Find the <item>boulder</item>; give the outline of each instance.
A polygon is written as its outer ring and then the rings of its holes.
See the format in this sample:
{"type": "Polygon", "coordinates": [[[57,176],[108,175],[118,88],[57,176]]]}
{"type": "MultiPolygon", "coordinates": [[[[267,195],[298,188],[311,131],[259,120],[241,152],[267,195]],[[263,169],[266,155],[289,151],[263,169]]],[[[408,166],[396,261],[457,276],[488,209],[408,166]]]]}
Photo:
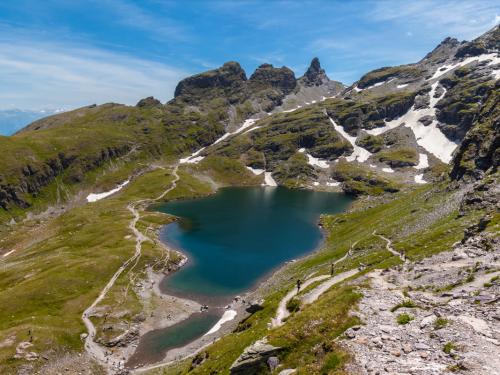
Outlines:
{"type": "Polygon", "coordinates": [[[421,117],[418,121],[424,125],[425,126],[427,126],[431,124],[433,120],[433,117],[429,115],[428,115],[421,117]]]}
{"type": "MultiPolygon", "coordinates": [[[[271,357],[275,357],[276,355],[282,348],[273,346],[267,342],[267,337],[257,341],[245,349],[238,359],[234,362],[230,368],[230,374],[243,374],[247,375],[256,374],[263,370],[268,365],[268,361],[271,357]]],[[[274,363],[274,359],[270,362],[274,363]]]]}

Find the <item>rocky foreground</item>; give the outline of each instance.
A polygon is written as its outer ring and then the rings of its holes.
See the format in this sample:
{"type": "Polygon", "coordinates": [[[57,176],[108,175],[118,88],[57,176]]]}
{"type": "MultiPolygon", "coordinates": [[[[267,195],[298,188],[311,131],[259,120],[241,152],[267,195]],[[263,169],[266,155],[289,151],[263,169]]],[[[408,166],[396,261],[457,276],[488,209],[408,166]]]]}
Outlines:
{"type": "Polygon", "coordinates": [[[406,263],[398,269],[372,272],[365,277],[370,283],[370,287],[362,290],[363,296],[357,313],[364,324],[347,330],[341,343],[354,357],[347,369],[351,374],[440,374],[451,372],[491,375],[500,373],[500,312],[497,305],[500,295],[500,246],[497,238],[482,234],[472,236],[455,245],[453,251],[439,254],[416,263],[406,263]]]}

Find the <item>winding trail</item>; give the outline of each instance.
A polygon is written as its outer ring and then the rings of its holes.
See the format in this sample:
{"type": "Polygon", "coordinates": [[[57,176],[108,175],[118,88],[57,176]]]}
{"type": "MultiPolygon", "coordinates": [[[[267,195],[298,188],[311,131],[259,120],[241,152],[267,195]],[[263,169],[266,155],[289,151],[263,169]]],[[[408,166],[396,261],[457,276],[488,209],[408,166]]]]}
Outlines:
{"type": "Polygon", "coordinates": [[[106,349],[94,341],[96,334],[96,328],[90,319],[96,306],[104,299],[109,291],[114,285],[116,281],[127,267],[131,264],[138,261],[141,255],[142,249],[142,243],[150,239],[137,229],[136,225],[140,218],[140,212],[137,207],[146,202],[153,202],[163,198],[167,194],[175,188],[180,178],[177,172],[178,166],[177,163],[172,171],[174,178],[170,187],[161,194],[156,199],[145,199],[130,203],[126,208],[131,212],[133,217],[129,224],[129,228],[133,233],[136,239],[135,253],[121,265],[108,282],[91,305],[83,312],[82,319],[86,327],[88,333],[85,339],[85,349],[90,356],[103,364],[109,371],[110,365],[106,360],[107,356],[106,349]]]}
{"type": "Polygon", "coordinates": [[[392,246],[392,241],[382,235],[376,233],[375,229],[372,234],[382,239],[386,242],[386,249],[394,255],[399,257],[403,262],[407,262],[407,260],[405,256],[401,253],[395,250],[394,249],[392,246]]]}
{"type": "MultiPolygon", "coordinates": [[[[307,304],[314,302],[318,297],[332,286],[357,273],[357,270],[350,270],[334,276],[328,275],[321,275],[307,279],[301,286],[303,290],[315,282],[326,280],[328,280],[321,284],[303,297],[308,299],[302,301],[307,304]]],[[[290,292],[289,291],[280,302],[278,306],[275,318],[272,318],[271,323],[272,327],[278,327],[282,325],[284,321],[290,314],[286,307],[286,305],[292,298],[298,294],[297,288],[293,288],[290,292]]],[[[357,242],[355,242],[345,255],[332,263],[335,265],[345,260],[349,255],[350,257],[353,248],[357,242]]]]}

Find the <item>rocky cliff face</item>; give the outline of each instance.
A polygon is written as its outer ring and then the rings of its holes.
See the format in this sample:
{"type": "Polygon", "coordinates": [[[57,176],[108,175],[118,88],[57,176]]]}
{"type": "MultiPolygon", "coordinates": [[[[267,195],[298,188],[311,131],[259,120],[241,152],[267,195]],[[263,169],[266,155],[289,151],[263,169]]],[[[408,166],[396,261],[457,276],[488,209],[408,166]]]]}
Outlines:
{"type": "Polygon", "coordinates": [[[68,154],[61,152],[55,157],[42,162],[33,161],[24,165],[21,170],[22,172],[16,182],[8,182],[8,176],[0,175],[0,207],[6,210],[16,207],[27,208],[31,206],[31,201],[35,197],[48,185],[53,182],[57,177],[65,175],[63,181],[69,184],[79,183],[83,181],[85,173],[99,167],[108,161],[123,155],[130,150],[130,145],[123,145],[118,147],[108,147],[104,148],[98,153],[84,157],[74,154],[68,154]]]}
{"type": "Polygon", "coordinates": [[[219,96],[224,96],[230,98],[234,95],[238,96],[239,91],[244,90],[247,78],[245,72],[237,62],[227,62],[220,68],[192,76],[180,81],[175,90],[174,97],[183,102],[194,105],[199,105],[201,102],[206,101],[208,96],[215,94],[219,96]]]}
{"type": "Polygon", "coordinates": [[[487,171],[492,174],[497,172],[500,161],[500,85],[498,80],[495,89],[491,91],[474,124],[473,128],[468,132],[457,151],[452,164],[451,177],[456,180],[464,180],[468,181],[481,179],[487,171]]]}

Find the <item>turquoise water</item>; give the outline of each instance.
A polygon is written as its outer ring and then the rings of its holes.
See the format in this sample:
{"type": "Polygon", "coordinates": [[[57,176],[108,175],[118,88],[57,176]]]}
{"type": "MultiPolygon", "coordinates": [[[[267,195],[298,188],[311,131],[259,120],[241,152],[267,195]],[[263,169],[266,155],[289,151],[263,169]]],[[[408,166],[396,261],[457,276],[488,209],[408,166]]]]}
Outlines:
{"type": "Polygon", "coordinates": [[[180,271],[163,280],[161,287],[165,292],[190,297],[203,302],[210,298],[233,296],[249,289],[260,279],[285,261],[299,257],[316,248],[321,243],[322,235],[317,223],[321,213],[338,213],[344,211],[352,200],[344,194],[266,187],[233,187],[221,189],[214,195],[198,199],[169,202],[158,208],[160,211],[179,216],[181,220],[165,227],[161,234],[162,240],[188,254],[189,261],[180,271]]]}
{"type": "Polygon", "coordinates": [[[131,368],[142,365],[161,361],[168,350],[186,345],[210,330],[215,324],[219,320],[220,316],[214,312],[206,312],[204,313],[196,313],[192,315],[187,319],[175,325],[161,330],[157,330],[146,333],[140,340],[140,344],[134,354],[127,363],[127,367],[131,368]]]}
{"type": "Polygon", "coordinates": [[[163,292],[193,299],[210,306],[207,312],[194,314],[186,320],[167,328],[151,332],[142,337],[136,351],[126,366],[132,367],[161,360],[168,350],[184,346],[207,332],[223,314],[220,307],[231,300],[234,296],[254,287],[256,283],[286,261],[302,256],[318,247],[322,239],[322,234],[317,224],[320,214],[343,212],[353,199],[341,193],[330,193],[267,187],[233,187],[220,189],[216,194],[204,198],[169,202],[156,208],[160,211],[179,216],[180,220],[163,228],[161,235],[163,241],[187,254],[189,259],[187,265],[163,280],[160,286],[163,292]]]}

